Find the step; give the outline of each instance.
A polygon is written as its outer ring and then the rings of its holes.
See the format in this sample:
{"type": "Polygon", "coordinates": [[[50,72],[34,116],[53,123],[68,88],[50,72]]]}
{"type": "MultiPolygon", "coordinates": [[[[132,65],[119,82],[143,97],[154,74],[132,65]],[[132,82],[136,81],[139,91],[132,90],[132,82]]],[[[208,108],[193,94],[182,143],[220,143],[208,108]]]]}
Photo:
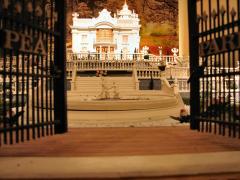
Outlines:
{"type": "MultiPolygon", "coordinates": [[[[84,83],[75,83],[75,85],[97,85],[101,86],[102,84],[103,83],[95,83],[91,82],[87,83],[86,82],[84,83]]],[[[123,86],[131,86],[132,85],[133,87],[134,83],[116,83],[114,84],[118,86],[120,85],[123,86]]],[[[113,82],[111,83],[104,83],[104,84],[110,86],[108,85],[112,86],[114,83],[113,82]]]]}

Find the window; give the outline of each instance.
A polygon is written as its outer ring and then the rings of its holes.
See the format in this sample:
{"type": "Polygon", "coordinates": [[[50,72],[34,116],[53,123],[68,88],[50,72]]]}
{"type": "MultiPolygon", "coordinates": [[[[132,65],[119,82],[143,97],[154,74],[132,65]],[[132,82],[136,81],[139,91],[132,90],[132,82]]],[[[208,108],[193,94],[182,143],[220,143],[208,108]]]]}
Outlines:
{"type": "Polygon", "coordinates": [[[123,35],[122,38],[123,43],[128,43],[128,35],[123,35]]]}
{"type": "Polygon", "coordinates": [[[128,49],[129,48],[125,47],[124,46],[123,51],[124,54],[129,53],[128,49]]]}
{"type": "Polygon", "coordinates": [[[87,47],[82,47],[82,51],[87,51],[87,47]]]}
{"type": "Polygon", "coordinates": [[[87,42],[87,35],[82,35],[82,42],[87,42]]]}
{"type": "Polygon", "coordinates": [[[111,29],[97,29],[97,33],[96,34],[97,38],[97,42],[113,42],[113,30],[111,29]]]}

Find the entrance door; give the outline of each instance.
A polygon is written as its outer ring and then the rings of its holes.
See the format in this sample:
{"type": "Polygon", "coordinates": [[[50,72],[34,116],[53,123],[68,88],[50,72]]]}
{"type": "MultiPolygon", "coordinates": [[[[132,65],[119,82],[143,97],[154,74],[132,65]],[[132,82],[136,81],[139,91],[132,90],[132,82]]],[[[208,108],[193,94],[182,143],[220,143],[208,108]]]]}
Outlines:
{"type": "Polygon", "coordinates": [[[0,70],[0,144],[11,144],[25,141],[51,135],[55,133],[63,133],[67,131],[66,101],[65,64],[65,12],[66,5],[64,0],[39,0],[19,1],[15,0],[9,1],[5,0],[0,3],[0,70]]]}
{"type": "Polygon", "coordinates": [[[239,89],[240,83],[239,79],[240,73],[239,67],[240,57],[240,4],[239,0],[217,0],[213,1],[207,0],[188,0],[189,10],[190,56],[191,78],[190,76],[191,87],[191,128],[202,131],[235,137],[240,137],[240,114],[239,89]]]}
{"type": "Polygon", "coordinates": [[[96,49],[97,54],[99,54],[101,60],[112,60],[114,56],[114,47],[108,46],[97,46],[96,49]]]}

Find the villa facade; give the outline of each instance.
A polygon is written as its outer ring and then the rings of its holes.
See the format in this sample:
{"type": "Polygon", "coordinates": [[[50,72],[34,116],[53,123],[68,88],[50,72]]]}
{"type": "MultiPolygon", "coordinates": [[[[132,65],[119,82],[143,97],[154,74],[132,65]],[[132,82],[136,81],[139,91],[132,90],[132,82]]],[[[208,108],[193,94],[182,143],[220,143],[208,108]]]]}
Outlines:
{"type": "Polygon", "coordinates": [[[178,49],[173,47],[173,55],[162,55],[162,47],[159,47],[159,54],[157,55],[148,53],[149,47],[145,46],[140,49],[140,20],[138,15],[133,10],[129,10],[127,3],[125,2],[122,9],[113,14],[106,9],[99,12],[99,16],[95,18],[79,18],[79,13],[73,13],[73,23],[71,27],[72,31],[72,49],[68,52],[67,63],[68,94],[70,99],[77,97],[81,98],[83,102],[93,100],[114,98],[121,99],[131,99],[159,97],[161,99],[162,95],[174,100],[173,104],[179,101],[174,98],[174,94],[181,92],[189,95],[189,86],[187,82],[189,75],[188,57],[178,57],[178,49]],[[165,70],[160,70],[163,65],[165,70]],[[178,91],[176,86],[179,86],[178,91]]]}
{"type": "Polygon", "coordinates": [[[110,12],[106,9],[102,10],[97,18],[79,18],[77,13],[73,13],[73,25],[71,26],[72,30],[72,49],[73,53],[80,53],[84,52],[93,53],[118,53],[133,54],[139,50],[140,38],[139,32],[141,27],[140,20],[138,16],[135,12],[128,9],[128,6],[125,1],[122,10],[115,12],[113,18],[110,12]]]}

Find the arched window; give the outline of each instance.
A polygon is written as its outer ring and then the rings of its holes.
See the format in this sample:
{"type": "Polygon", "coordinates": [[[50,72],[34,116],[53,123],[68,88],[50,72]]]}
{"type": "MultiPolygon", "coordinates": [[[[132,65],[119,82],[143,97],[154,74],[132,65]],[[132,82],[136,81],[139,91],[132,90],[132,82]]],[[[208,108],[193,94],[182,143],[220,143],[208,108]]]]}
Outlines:
{"type": "Polygon", "coordinates": [[[97,29],[97,34],[96,32],[97,40],[98,43],[102,42],[106,42],[110,43],[113,42],[113,30],[111,29],[97,29]]]}

